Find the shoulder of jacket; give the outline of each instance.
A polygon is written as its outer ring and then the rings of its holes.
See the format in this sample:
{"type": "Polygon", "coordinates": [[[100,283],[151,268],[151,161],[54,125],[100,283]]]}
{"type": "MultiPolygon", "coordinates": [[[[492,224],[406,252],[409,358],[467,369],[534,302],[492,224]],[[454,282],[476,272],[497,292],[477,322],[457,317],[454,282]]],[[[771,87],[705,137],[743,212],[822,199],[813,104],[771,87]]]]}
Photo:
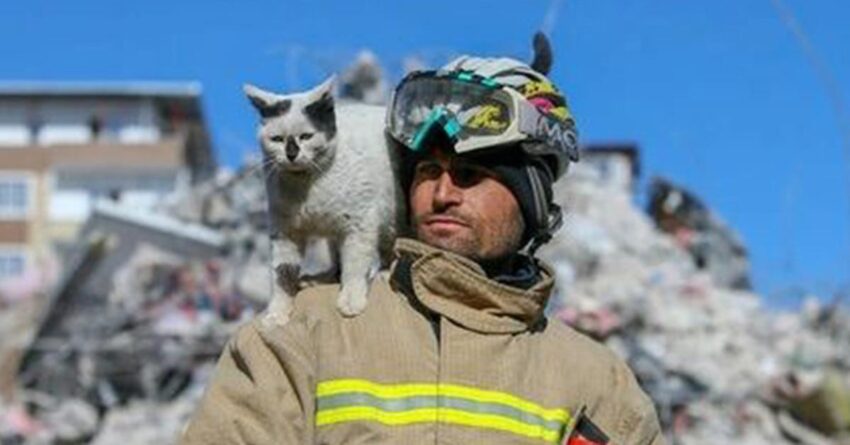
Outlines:
{"type": "Polygon", "coordinates": [[[593,420],[599,423],[620,442],[627,444],[636,443],[650,443],[648,438],[654,440],[660,438],[660,431],[654,406],[651,400],[641,388],[627,363],[606,346],[552,318],[550,335],[554,344],[558,345],[571,364],[571,373],[583,386],[588,401],[595,406],[593,420]]]}
{"type": "MultiPolygon", "coordinates": [[[[312,286],[301,290],[294,298],[293,307],[288,320],[282,327],[283,328],[291,324],[302,325],[310,327],[318,322],[336,324],[347,318],[341,314],[337,307],[337,303],[341,288],[339,283],[334,284],[324,284],[312,286]]],[[[368,302],[365,311],[380,310],[380,306],[386,303],[387,292],[381,290],[390,288],[385,284],[389,277],[383,271],[378,273],[372,282],[368,295],[368,302]]],[[[360,313],[355,318],[365,315],[360,313]]]]}
{"type": "Polygon", "coordinates": [[[300,291],[294,298],[294,305],[292,313],[293,319],[303,316],[307,316],[313,318],[327,318],[338,314],[336,303],[341,287],[339,284],[323,284],[309,287],[300,291]]]}
{"type": "Polygon", "coordinates": [[[608,347],[554,318],[548,318],[546,330],[551,344],[564,354],[570,357],[570,361],[577,360],[591,364],[596,368],[601,367],[612,369],[622,367],[626,367],[625,362],[608,347]]]}

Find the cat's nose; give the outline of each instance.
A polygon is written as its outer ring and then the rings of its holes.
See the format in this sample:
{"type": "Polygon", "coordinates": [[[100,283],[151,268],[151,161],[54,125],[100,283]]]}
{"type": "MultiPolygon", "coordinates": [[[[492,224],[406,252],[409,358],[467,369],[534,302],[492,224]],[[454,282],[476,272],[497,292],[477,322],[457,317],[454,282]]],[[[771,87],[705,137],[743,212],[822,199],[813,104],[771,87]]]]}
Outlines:
{"type": "Polygon", "coordinates": [[[287,142],[287,144],[285,149],[285,153],[287,158],[290,162],[295,160],[298,155],[299,149],[298,145],[294,141],[291,137],[287,142]]]}

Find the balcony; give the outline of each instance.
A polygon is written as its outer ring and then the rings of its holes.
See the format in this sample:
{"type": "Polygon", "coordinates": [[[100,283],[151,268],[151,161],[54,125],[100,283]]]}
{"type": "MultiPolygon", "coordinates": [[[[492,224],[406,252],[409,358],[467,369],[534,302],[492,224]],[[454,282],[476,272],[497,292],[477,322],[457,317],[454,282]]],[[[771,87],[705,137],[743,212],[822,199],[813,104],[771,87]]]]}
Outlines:
{"type": "Polygon", "coordinates": [[[96,167],[129,166],[145,168],[174,168],[186,165],[186,150],[187,138],[184,134],[171,135],[153,143],[118,143],[106,141],[100,141],[81,144],[67,144],[7,146],[0,149],[0,166],[5,170],[45,171],[57,167],[96,167]]]}

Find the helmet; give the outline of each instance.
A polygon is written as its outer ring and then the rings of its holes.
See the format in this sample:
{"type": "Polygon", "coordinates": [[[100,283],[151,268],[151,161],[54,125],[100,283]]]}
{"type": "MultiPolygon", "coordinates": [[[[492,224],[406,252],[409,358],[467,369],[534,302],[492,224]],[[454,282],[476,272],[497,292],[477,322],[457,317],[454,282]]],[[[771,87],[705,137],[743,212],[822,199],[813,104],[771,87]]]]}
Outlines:
{"type": "Polygon", "coordinates": [[[453,142],[453,149],[458,155],[480,157],[484,159],[504,158],[506,153],[512,162],[496,162],[494,170],[517,198],[526,222],[526,241],[531,241],[530,252],[548,240],[561,224],[561,210],[552,200],[551,184],[565,173],[570,162],[578,161],[578,144],[575,123],[564,97],[544,75],[521,62],[507,58],[490,59],[461,56],[436,71],[414,71],[402,80],[396,89],[387,111],[387,132],[397,142],[414,153],[420,150],[425,139],[437,128],[453,142]]]}

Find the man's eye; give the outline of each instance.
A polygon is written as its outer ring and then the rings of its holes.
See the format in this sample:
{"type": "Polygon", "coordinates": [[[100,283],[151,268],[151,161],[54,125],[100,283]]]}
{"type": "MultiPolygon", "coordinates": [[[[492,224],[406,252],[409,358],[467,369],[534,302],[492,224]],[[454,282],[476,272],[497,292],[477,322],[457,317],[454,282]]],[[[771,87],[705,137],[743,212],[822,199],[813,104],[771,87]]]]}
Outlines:
{"type": "Polygon", "coordinates": [[[422,179],[433,179],[438,177],[442,174],[443,168],[437,163],[425,162],[421,162],[416,166],[415,173],[415,177],[422,179]]]}
{"type": "Polygon", "coordinates": [[[457,165],[452,170],[452,176],[453,180],[458,186],[463,187],[473,186],[481,181],[487,176],[486,172],[479,168],[472,166],[457,165]]]}
{"type": "Polygon", "coordinates": [[[281,135],[274,135],[270,137],[270,139],[271,141],[280,143],[284,142],[285,138],[281,135]]]}

